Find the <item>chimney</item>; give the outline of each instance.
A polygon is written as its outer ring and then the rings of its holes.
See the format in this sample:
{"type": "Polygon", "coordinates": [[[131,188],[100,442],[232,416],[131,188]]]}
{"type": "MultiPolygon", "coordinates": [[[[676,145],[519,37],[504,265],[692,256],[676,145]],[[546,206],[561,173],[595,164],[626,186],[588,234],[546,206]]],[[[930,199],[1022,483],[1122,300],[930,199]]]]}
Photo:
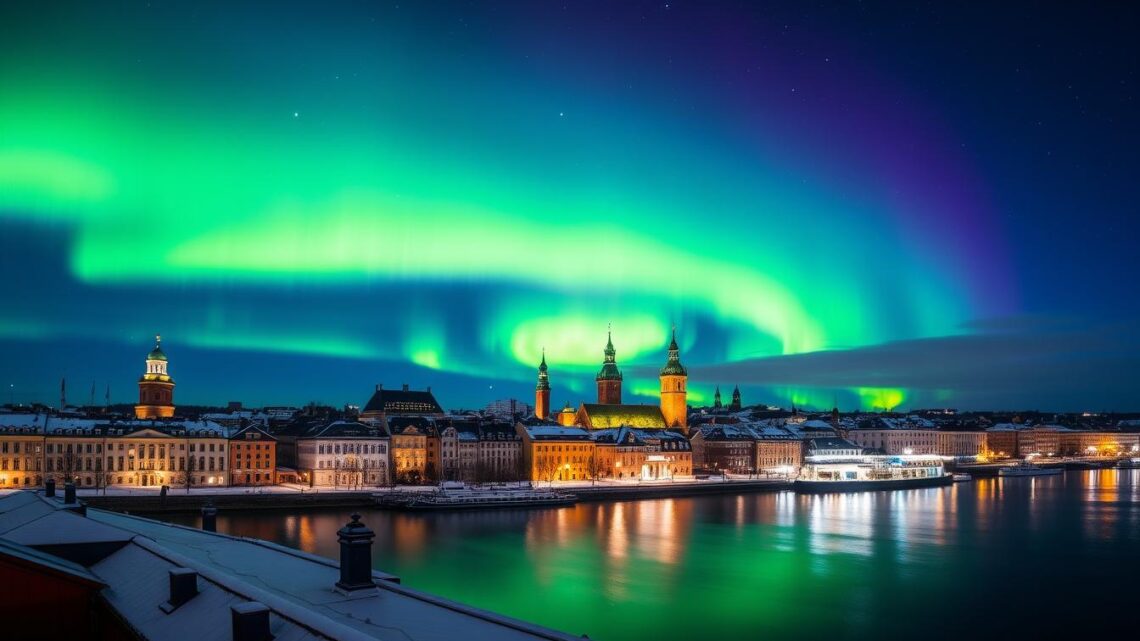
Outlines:
{"type": "Polygon", "coordinates": [[[379,384],[379,383],[375,385],[375,391],[380,391],[382,388],[382,384],[379,384]]]}
{"type": "Polygon", "coordinates": [[[431,385],[427,386],[426,391],[429,393],[431,393],[431,385]]]}
{"type": "Polygon", "coordinates": [[[185,603],[198,594],[197,582],[198,574],[193,568],[172,568],[169,572],[169,598],[168,602],[172,610],[185,603]]]}
{"type": "Polygon", "coordinates": [[[216,532],[216,521],[217,509],[212,503],[212,501],[208,501],[201,509],[201,517],[202,523],[201,528],[203,531],[216,532]]]}
{"type": "Polygon", "coordinates": [[[45,481],[44,490],[45,488],[45,497],[50,498],[55,497],[56,493],[56,484],[55,480],[50,478],[45,481]]]}
{"type": "Polygon", "coordinates": [[[338,541],[340,545],[340,579],[335,586],[343,592],[375,588],[372,577],[371,548],[375,534],[360,521],[360,515],[355,513],[350,516],[352,520],[338,531],[338,541]]]}
{"type": "Polygon", "coordinates": [[[272,639],[269,622],[269,608],[260,602],[250,601],[231,606],[232,641],[268,641],[272,639]]]}
{"type": "Polygon", "coordinates": [[[405,392],[409,391],[409,384],[405,383],[402,386],[402,390],[405,392]]]}
{"type": "Polygon", "coordinates": [[[72,504],[76,502],[76,489],[74,483],[70,482],[66,482],[64,486],[64,504],[72,504]]]}

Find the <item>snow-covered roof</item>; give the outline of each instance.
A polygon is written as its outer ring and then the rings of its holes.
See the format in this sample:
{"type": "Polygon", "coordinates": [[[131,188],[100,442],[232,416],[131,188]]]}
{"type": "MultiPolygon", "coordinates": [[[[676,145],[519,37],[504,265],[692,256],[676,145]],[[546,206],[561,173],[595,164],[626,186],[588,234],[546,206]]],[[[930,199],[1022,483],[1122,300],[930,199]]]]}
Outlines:
{"type": "Polygon", "coordinates": [[[568,641],[577,637],[481,610],[399,585],[393,576],[373,571],[372,579],[376,587],[347,594],[334,588],[340,576],[338,562],[263,541],[231,536],[90,508],[85,517],[59,507],[59,502],[24,491],[0,498],[0,530],[7,530],[13,517],[28,509],[41,513],[40,519],[66,520],[38,532],[47,536],[54,530],[66,530],[75,542],[88,536],[92,544],[104,539],[100,533],[113,532],[122,538],[122,546],[96,546],[89,573],[109,588],[103,593],[109,605],[144,638],[171,640],[230,639],[231,607],[258,601],[270,610],[270,631],[277,640],[336,639],[340,641],[379,639],[426,641],[502,639],[508,641],[542,639],[568,641]],[[197,593],[183,604],[169,608],[169,572],[177,567],[197,571],[197,593]]]}
{"type": "Polygon", "coordinates": [[[580,427],[548,425],[523,426],[532,439],[549,439],[556,438],[579,439],[588,439],[589,435],[588,431],[580,427]]]}

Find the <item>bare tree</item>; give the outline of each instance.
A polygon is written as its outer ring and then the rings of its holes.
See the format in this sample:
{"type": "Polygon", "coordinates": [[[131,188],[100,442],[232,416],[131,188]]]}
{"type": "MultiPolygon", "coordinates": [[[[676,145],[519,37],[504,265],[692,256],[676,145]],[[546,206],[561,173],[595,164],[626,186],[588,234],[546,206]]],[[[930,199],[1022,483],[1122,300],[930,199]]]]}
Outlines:
{"type": "Polygon", "coordinates": [[[72,450],[69,443],[67,451],[57,458],[57,475],[62,483],[74,482],[79,463],[76,455],[72,450]]]}
{"type": "Polygon", "coordinates": [[[188,451],[185,457],[185,465],[177,478],[179,484],[185,487],[187,494],[191,489],[196,483],[195,473],[198,467],[196,460],[192,453],[188,451]]]}
{"type": "Polygon", "coordinates": [[[601,461],[597,454],[597,449],[595,448],[592,452],[587,464],[587,470],[593,485],[596,485],[596,480],[607,471],[603,461],[601,461]]]}
{"type": "Polygon", "coordinates": [[[551,454],[544,456],[540,456],[537,463],[536,468],[540,480],[546,480],[551,486],[559,467],[555,458],[551,454]]]}

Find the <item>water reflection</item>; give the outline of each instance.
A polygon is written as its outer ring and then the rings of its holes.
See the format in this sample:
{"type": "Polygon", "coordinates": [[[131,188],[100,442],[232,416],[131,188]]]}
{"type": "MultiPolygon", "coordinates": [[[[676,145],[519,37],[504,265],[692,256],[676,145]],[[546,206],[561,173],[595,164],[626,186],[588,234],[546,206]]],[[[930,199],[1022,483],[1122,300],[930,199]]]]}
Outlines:
{"type": "MultiPolygon", "coordinates": [[[[368,511],[363,520],[378,533],[373,555],[378,568],[401,576],[408,585],[596,639],[623,641],[713,638],[837,638],[928,637],[997,638],[1047,634],[1071,616],[1092,632],[1099,623],[1080,618],[1081,611],[1126,609],[1135,567],[1140,567],[1139,470],[1103,470],[1050,477],[986,479],[939,489],[833,495],[757,494],[634,502],[582,504],[566,509],[423,515],[368,511]],[[1098,590],[1038,590],[1033,585],[1098,585],[1098,590]],[[1027,617],[1025,612],[1051,612],[1050,617],[1027,617]]],[[[348,519],[348,511],[334,510],[299,513],[219,513],[221,531],[265,538],[336,559],[336,532],[348,519]]],[[[196,516],[172,518],[197,526],[196,516]]]]}

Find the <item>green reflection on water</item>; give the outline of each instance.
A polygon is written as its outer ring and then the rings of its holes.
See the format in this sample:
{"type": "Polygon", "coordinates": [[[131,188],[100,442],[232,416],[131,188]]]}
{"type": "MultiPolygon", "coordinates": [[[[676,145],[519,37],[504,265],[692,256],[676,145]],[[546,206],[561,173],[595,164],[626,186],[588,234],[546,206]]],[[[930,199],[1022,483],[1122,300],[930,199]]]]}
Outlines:
{"type": "MultiPolygon", "coordinates": [[[[611,640],[733,638],[894,638],[904,636],[989,638],[1047,632],[1066,616],[1087,626],[1110,625],[1111,620],[1085,621],[1082,606],[1107,611],[1126,603],[1132,568],[1140,567],[1140,472],[1103,471],[1033,479],[987,480],[941,489],[809,497],[783,493],[582,505],[556,510],[417,515],[370,511],[363,518],[376,532],[375,567],[400,575],[406,585],[572,633],[611,640]],[[1097,590],[1055,589],[1059,582],[1075,586],[1096,584],[1097,590]],[[1050,616],[1029,616],[1027,612],[1050,612],[1050,616]]],[[[224,514],[219,517],[220,531],[265,538],[336,559],[336,530],[348,519],[348,511],[224,514]]],[[[195,516],[171,519],[196,525],[195,516]]]]}

